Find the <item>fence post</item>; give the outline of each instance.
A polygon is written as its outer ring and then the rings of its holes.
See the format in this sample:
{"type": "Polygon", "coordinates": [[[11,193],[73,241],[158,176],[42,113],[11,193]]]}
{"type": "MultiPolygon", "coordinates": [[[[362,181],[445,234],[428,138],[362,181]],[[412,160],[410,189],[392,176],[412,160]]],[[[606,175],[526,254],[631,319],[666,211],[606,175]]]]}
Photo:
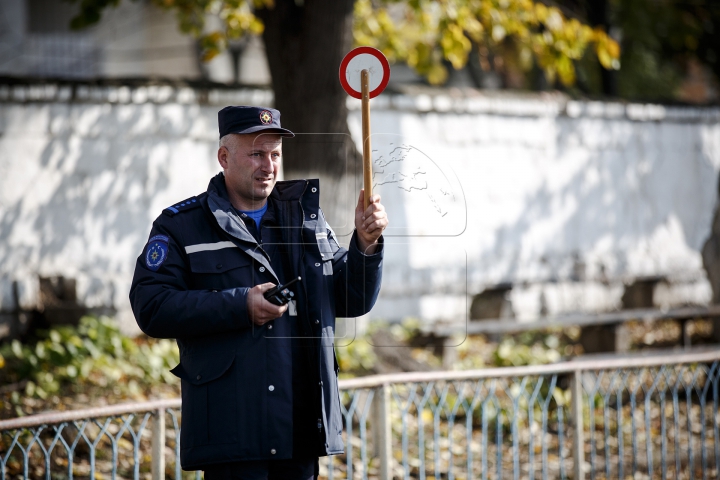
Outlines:
{"type": "Polygon", "coordinates": [[[392,458],[391,433],[390,404],[390,385],[385,383],[380,387],[376,389],[373,404],[373,432],[374,454],[380,458],[380,480],[392,480],[391,462],[392,458]]]}
{"type": "Polygon", "coordinates": [[[574,429],[573,442],[574,476],[574,480],[581,480],[585,478],[583,469],[584,461],[584,433],[583,416],[582,393],[582,370],[574,370],[571,382],[571,398],[572,422],[574,429]]]}
{"type": "Polygon", "coordinates": [[[165,476],[165,408],[160,408],[155,412],[152,425],[151,451],[152,461],[152,467],[151,472],[153,480],[164,480],[165,476]]]}

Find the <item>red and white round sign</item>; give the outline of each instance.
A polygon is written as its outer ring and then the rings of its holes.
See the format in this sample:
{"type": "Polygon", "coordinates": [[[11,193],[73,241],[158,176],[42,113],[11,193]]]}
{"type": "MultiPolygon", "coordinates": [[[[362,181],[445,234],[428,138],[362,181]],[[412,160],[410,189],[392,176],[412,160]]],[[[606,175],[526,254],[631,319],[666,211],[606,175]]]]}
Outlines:
{"type": "Polygon", "coordinates": [[[369,71],[369,97],[373,98],[380,94],[388,84],[390,77],[390,69],[388,61],[382,52],[374,48],[365,46],[358,47],[349,52],[342,60],[339,71],[339,76],[342,87],[349,95],[357,99],[361,99],[361,71],[365,69],[369,71]]]}

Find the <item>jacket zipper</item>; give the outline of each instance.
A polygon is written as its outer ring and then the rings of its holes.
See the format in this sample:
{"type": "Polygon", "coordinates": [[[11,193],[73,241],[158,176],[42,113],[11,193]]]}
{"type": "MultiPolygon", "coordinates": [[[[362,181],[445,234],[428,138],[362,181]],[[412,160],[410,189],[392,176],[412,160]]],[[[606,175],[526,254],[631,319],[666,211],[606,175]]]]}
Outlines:
{"type": "MultiPolygon", "coordinates": [[[[317,356],[318,376],[320,380],[320,386],[322,386],[322,366],[321,364],[322,348],[315,348],[315,355],[317,356]]],[[[323,426],[323,421],[322,416],[318,419],[318,432],[321,437],[321,444],[325,445],[326,453],[329,453],[327,447],[327,438],[322,438],[323,426]]],[[[307,189],[309,182],[306,181],[306,185],[301,196],[300,206],[303,222],[303,226],[301,226],[301,240],[303,240],[302,236],[305,220],[304,210],[302,204],[302,199],[307,189]]],[[[306,313],[305,317],[308,324],[312,334],[312,327],[310,319],[308,315],[307,305],[305,309],[306,313]]],[[[305,282],[302,282],[302,287],[305,294],[306,304],[308,299],[307,290],[305,282]]],[[[303,246],[301,260],[301,264],[304,264],[305,249],[303,246]]],[[[321,406],[323,403],[323,399],[319,398],[321,406]]],[[[322,344],[322,339],[319,339],[321,346],[322,344]]],[[[319,395],[322,397],[322,390],[319,395]]],[[[321,336],[322,334],[322,324],[321,327],[321,336]]]]}

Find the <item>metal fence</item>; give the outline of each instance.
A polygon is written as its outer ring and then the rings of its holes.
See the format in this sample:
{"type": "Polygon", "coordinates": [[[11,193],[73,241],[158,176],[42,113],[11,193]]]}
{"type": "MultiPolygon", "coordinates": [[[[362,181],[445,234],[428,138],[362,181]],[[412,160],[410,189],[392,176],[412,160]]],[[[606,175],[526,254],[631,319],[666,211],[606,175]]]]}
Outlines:
{"type": "MultiPolygon", "coordinates": [[[[488,369],[458,372],[424,372],[367,377],[340,381],[345,426],[346,454],[321,460],[321,476],[331,479],[399,478],[446,479],[649,478],[717,478],[720,459],[719,406],[720,349],[714,349],[597,359],[583,359],[550,365],[488,369]]],[[[182,472],[178,461],[180,400],[176,399],[39,415],[0,422],[0,478],[200,478],[199,472],[182,472]]]]}

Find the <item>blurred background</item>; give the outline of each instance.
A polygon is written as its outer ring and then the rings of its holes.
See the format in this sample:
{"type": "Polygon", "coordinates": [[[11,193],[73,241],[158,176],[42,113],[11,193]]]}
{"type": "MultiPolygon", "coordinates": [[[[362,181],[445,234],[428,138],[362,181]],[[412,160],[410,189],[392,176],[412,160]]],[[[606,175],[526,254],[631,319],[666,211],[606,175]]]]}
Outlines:
{"type": "Polygon", "coordinates": [[[720,222],[716,214],[720,160],[720,57],[720,2],[705,0],[418,1],[386,0],[186,0],[0,0],[0,392],[3,417],[96,402],[178,395],[179,387],[167,370],[178,362],[174,343],[140,337],[129,307],[128,293],[135,261],[146,241],[152,222],[164,208],[203,191],[217,171],[217,110],[231,104],[267,105],[281,109],[283,125],[299,134],[285,144],[284,178],[321,177],[323,208],[343,243],[352,232],[352,210],[361,181],[358,149],[360,134],[359,102],[346,96],[338,83],[339,60],[356,45],[380,48],[391,62],[391,84],[372,104],[375,182],[390,215],[382,295],[368,318],[339,320],[337,346],[343,375],[544,363],[593,352],[623,352],[661,346],[683,347],[720,340],[720,329],[713,326],[720,286],[720,222]]]}

